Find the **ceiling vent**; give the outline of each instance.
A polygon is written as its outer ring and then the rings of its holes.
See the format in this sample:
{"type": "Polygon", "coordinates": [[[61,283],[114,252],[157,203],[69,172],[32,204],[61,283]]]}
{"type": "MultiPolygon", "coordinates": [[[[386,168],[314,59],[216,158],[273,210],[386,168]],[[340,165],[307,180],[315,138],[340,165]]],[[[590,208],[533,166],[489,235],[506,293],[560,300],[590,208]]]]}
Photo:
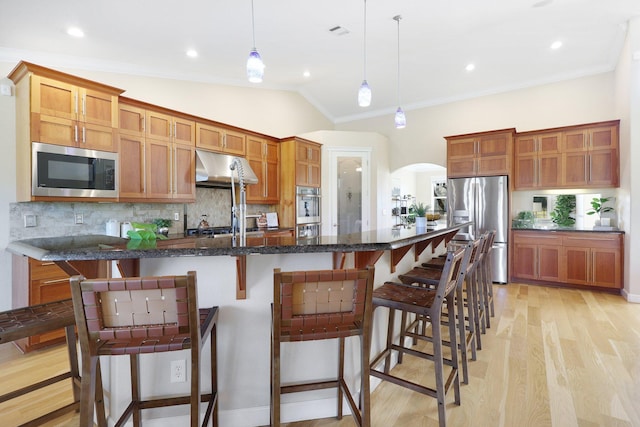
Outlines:
{"type": "Polygon", "coordinates": [[[331,33],[337,36],[342,36],[350,33],[351,32],[347,29],[338,25],[339,26],[335,26],[329,29],[330,33],[331,33]]]}

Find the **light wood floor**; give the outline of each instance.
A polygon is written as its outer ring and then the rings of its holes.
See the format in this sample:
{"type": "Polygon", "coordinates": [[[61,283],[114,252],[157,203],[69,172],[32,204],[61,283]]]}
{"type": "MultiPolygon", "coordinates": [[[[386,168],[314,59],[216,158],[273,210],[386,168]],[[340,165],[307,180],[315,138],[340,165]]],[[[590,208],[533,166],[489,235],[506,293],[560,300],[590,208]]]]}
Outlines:
{"type": "MultiPolygon", "coordinates": [[[[495,285],[496,317],[492,319],[492,326],[483,337],[483,350],[478,352],[478,360],[470,362],[470,384],[462,386],[462,406],[455,406],[451,392],[447,399],[448,426],[590,427],[601,426],[640,426],[640,304],[627,303],[621,296],[593,292],[511,284],[506,286],[495,285]]],[[[389,383],[382,383],[372,394],[372,414],[373,426],[429,427],[438,425],[435,399],[408,390],[389,383]]],[[[65,369],[66,359],[63,347],[22,356],[8,344],[0,347],[0,387],[3,391],[17,383],[18,379],[41,374],[41,369],[59,373],[65,369]]],[[[48,391],[41,399],[29,402],[10,402],[0,405],[0,425],[13,426],[32,417],[36,412],[70,397],[66,383],[60,391],[48,391]]],[[[431,382],[430,363],[407,357],[404,363],[396,369],[420,382],[431,382]]],[[[290,427],[355,426],[352,418],[346,415],[342,421],[327,419],[286,424],[290,427]]],[[[46,426],[77,426],[77,416],[70,415],[46,426]]]]}

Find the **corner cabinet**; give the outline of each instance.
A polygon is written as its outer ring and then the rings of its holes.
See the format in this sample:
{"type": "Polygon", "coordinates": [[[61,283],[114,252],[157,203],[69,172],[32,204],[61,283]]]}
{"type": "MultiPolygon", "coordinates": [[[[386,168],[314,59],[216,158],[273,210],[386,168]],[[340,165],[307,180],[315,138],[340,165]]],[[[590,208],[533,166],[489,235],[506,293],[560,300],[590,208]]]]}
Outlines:
{"type": "Polygon", "coordinates": [[[528,281],[567,286],[591,287],[618,291],[623,288],[623,266],[624,234],[613,232],[518,230],[513,230],[511,280],[517,282],[528,281]]]}
{"type": "Polygon", "coordinates": [[[118,97],[123,90],[59,72],[26,62],[20,62],[8,76],[16,85],[16,141],[17,201],[35,201],[52,199],[31,196],[31,142],[36,141],[50,144],[112,152],[117,152],[116,131],[118,124],[118,97]]]}
{"type": "Polygon", "coordinates": [[[482,176],[511,175],[513,150],[513,141],[516,129],[505,129],[487,132],[446,137],[447,143],[447,178],[482,176]]]}
{"type": "Polygon", "coordinates": [[[258,204],[278,204],[280,196],[280,146],[277,142],[253,136],[248,136],[246,142],[247,160],[258,177],[258,183],[254,185],[247,185],[247,202],[258,204]]]}
{"type": "Polygon", "coordinates": [[[119,106],[119,124],[120,182],[120,200],[130,202],[191,202],[195,201],[195,121],[167,110],[160,110],[133,100],[122,99],[119,106]]]}

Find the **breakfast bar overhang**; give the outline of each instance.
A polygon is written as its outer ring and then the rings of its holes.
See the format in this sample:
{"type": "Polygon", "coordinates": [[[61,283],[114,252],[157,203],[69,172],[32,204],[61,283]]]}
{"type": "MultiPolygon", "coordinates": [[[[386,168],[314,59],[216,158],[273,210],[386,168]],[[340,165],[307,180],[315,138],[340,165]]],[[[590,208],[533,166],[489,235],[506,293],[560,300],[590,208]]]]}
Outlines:
{"type": "MultiPolygon", "coordinates": [[[[8,248],[12,253],[55,262],[71,273],[103,274],[95,265],[112,261],[123,274],[144,276],[182,274],[191,269],[197,272],[199,306],[218,306],[220,310],[218,325],[218,380],[220,423],[227,426],[252,426],[269,424],[270,375],[269,370],[269,344],[273,290],[273,268],[280,268],[284,271],[361,267],[375,264],[375,286],[396,278],[395,270],[402,272],[433,256],[426,248],[431,244],[433,251],[443,252],[445,243],[470,223],[449,226],[445,224],[422,230],[413,228],[370,231],[342,236],[323,236],[311,239],[261,235],[248,235],[245,245],[236,245],[231,237],[177,237],[157,241],[153,244],[100,235],[18,240],[11,243],[8,248]],[[414,256],[407,256],[413,247],[414,256]]],[[[282,364],[287,367],[283,381],[300,381],[333,376],[337,365],[336,355],[337,341],[307,341],[294,347],[283,345],[282,364]]],[[[335,416],[335,393],[331,390],[321,390],[282,397],[282,418],[284,422],[335,416]]],[[[180,357],[175,354],[159,354],[142,356],[142,393],[176,394],[185,392],[189,383],[170,383],[170,362],[180,357]]],[[[110,414],[120,413],[127,404],[130,392],[128,388],[128,359],[112,358],[102,365],[107,404],[110,414]]],[[[353,338],[346,342],[345,378],[350,388],[357,390],[359,369],[357,339],[353,338]]],[[[381,308],[372,321],[372,355],[383,349],[387,328],[387,316],[381,308]]],[[[169,414],[152,409],[147,416],[155,419],[154,425],[183,425],[187,414],[179,412],[169,414]]],[[[372,390],[379,384],[379,379],[371,378],[372,390]]],[[[210,374],[206,369],[201,372],[203,378],[210,374]]]]}

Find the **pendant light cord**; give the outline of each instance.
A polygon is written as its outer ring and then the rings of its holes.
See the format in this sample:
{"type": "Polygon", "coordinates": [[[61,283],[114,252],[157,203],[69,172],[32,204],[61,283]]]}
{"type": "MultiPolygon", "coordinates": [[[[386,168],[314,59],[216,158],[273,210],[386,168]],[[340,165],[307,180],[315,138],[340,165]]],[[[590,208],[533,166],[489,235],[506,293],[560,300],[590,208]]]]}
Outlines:
{"type": "Polygon", "coordinates": [[[366,51],[367,45],[367,9],[366,0],[364,0],[364,31],[363,52],[363,80],[367,81],[366,80],[366,73],[367,53],[367,49],[366,51]]]}
{"type": "Polygon", "coordinates": [[[397,59],[398,57],[397,64],[397,88],[398,106],[400,106],[400,20],[402,19],[401,15],[396,15],[393,19],[397,21],[397,59]]]}
{"type": "Polygon", "coordinates": [[[256,49],[255,36],[255,28],[254,9],[254,1],[252,0],[251,2],[251,6],[252,24],[252,31],[253,47],[254,51],[256,49]]]}

